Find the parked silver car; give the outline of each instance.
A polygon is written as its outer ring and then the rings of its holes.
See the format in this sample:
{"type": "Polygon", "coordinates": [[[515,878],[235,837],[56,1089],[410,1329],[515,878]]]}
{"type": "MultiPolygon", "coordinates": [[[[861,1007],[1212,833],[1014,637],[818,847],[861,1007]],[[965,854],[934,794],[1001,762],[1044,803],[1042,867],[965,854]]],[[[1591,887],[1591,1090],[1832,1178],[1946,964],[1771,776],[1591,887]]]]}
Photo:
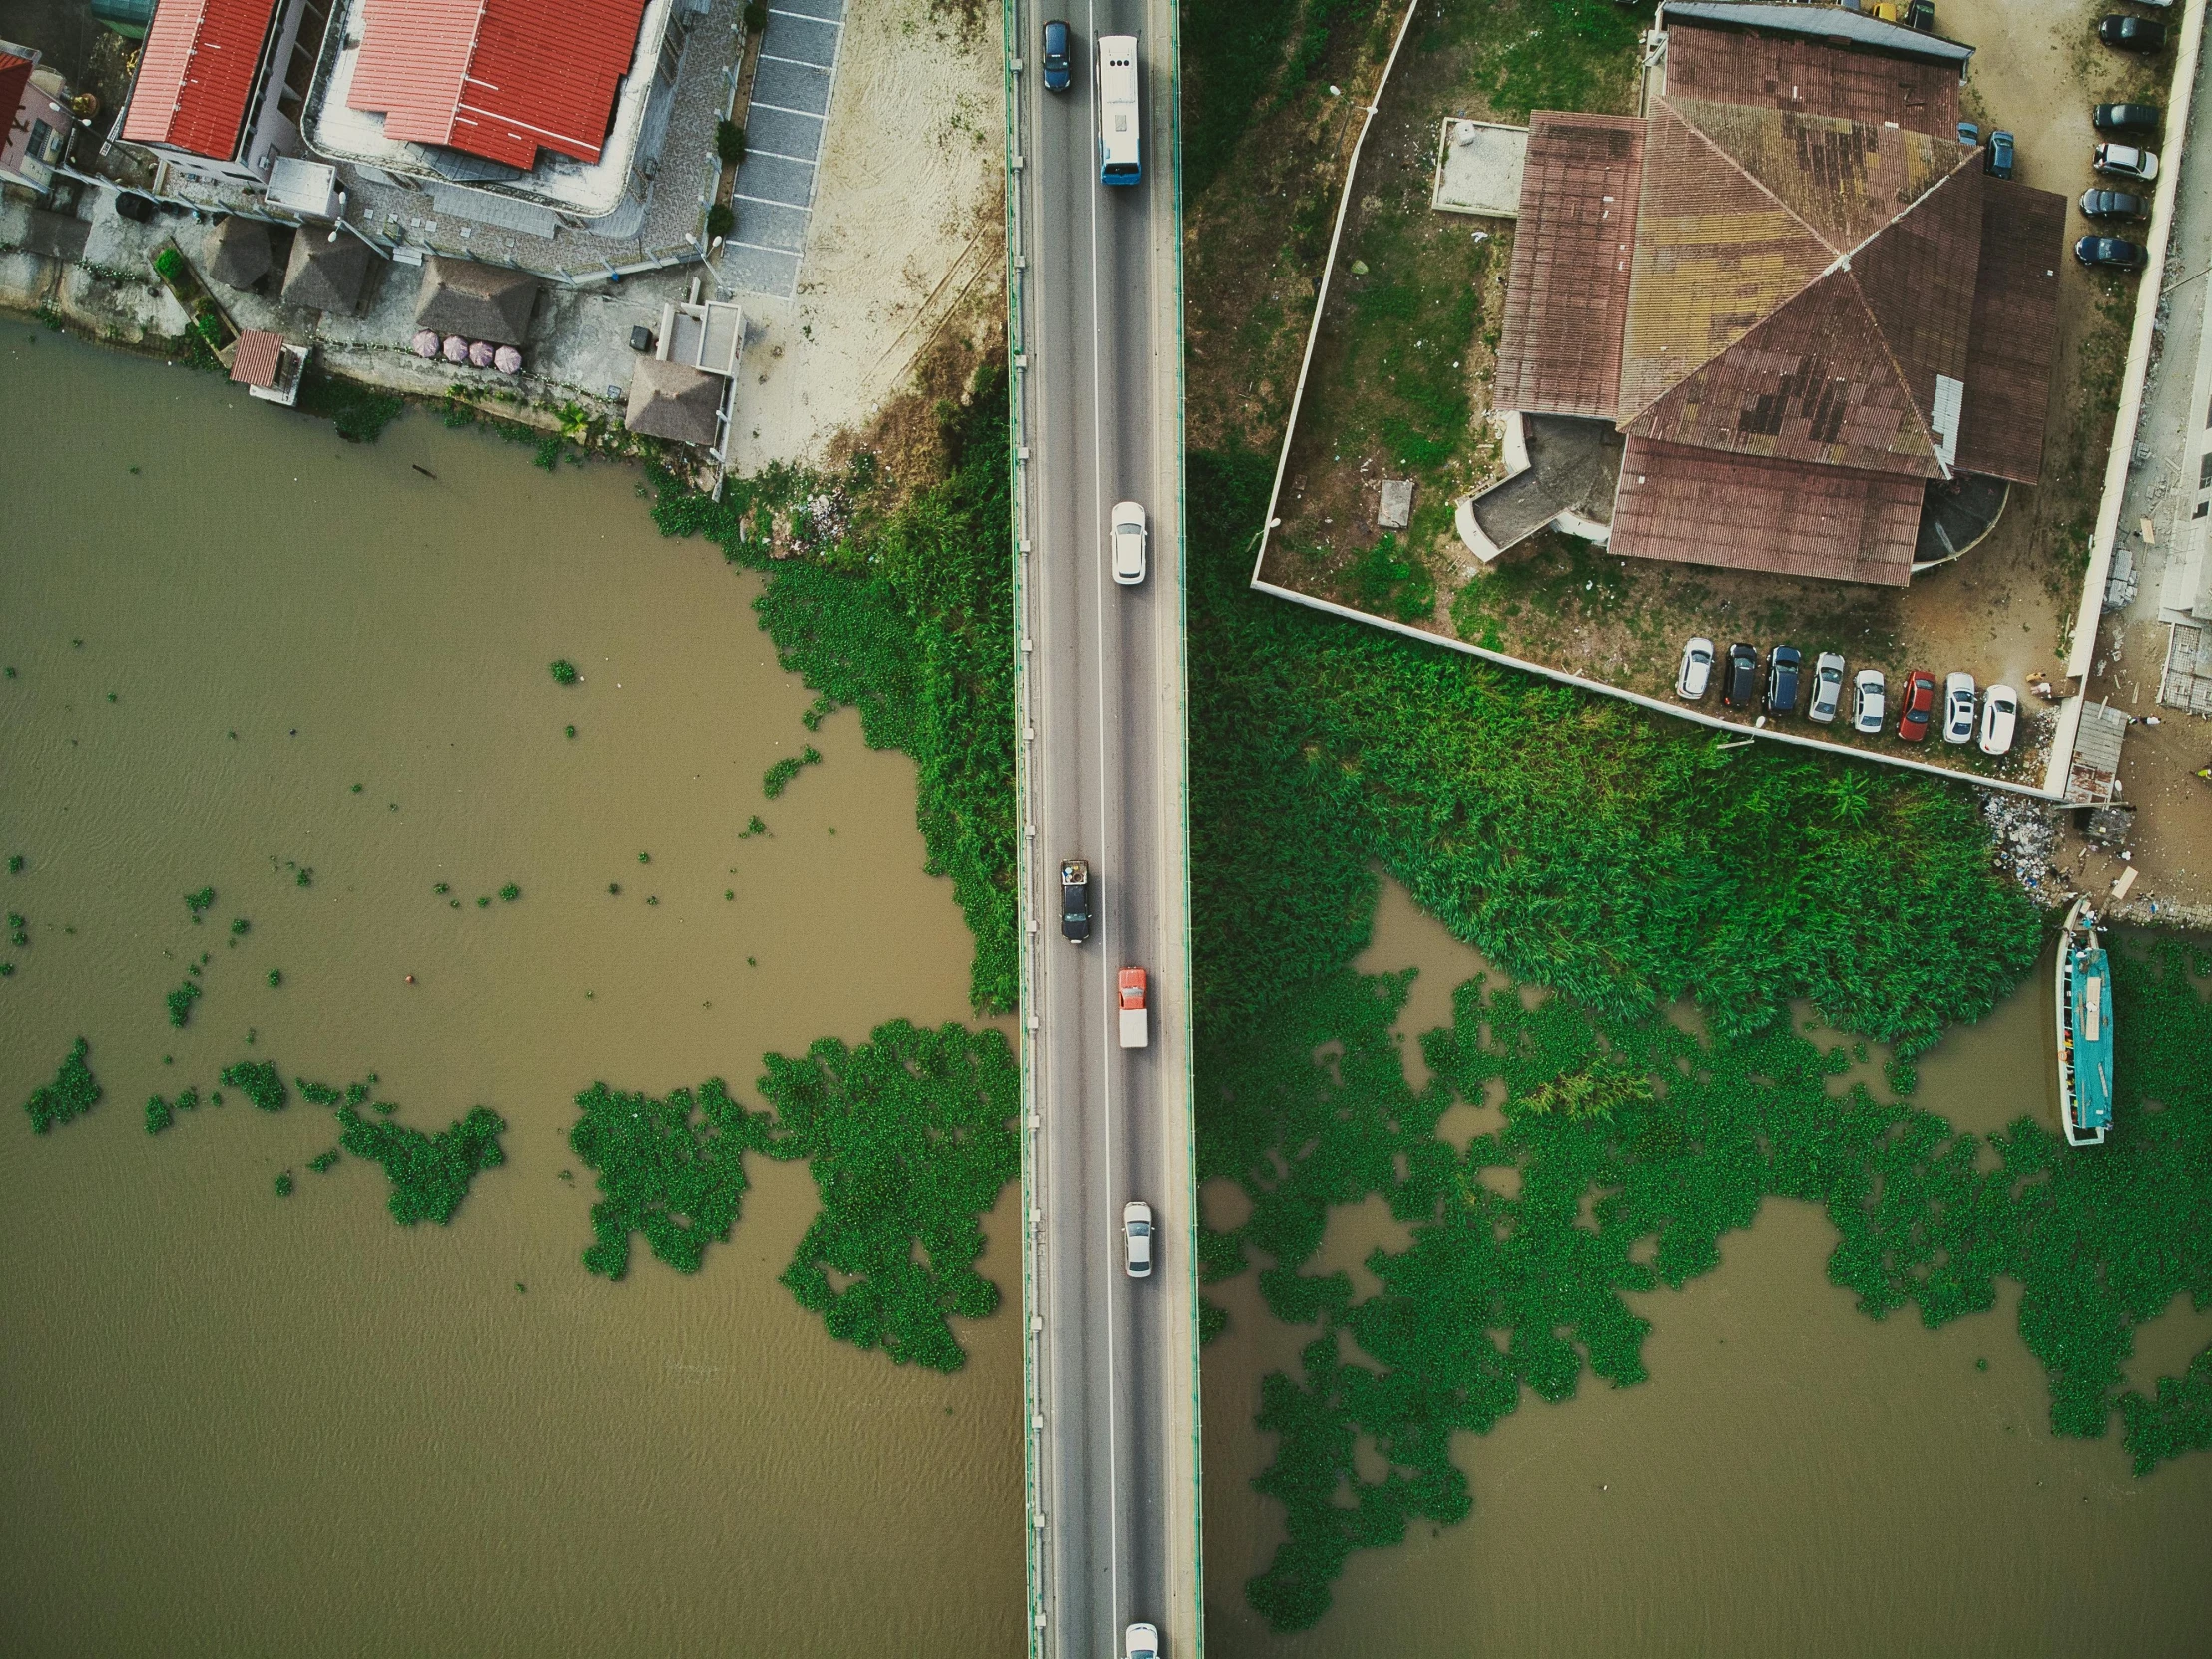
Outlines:
{"type": "Polygon", "coordinates": [[[1846,663],[1842,655],[1832,652],[1823,652],[1816,660],[1807,712],[1809,720],[1822,723],[1833,722],[1840,709],[1844,693],[1846,663]]]}
{"type": "Polygon", "coordinates": [[[1961,746],[1974,738],[1977,708],[1975,683],[1971,675],[1959,670],[1947,675],[1944,692],[1944,714],[1942,734],[1945,743],[1961,746]]]}
{"type": "Polygon", "coordinates": [[[1886,686],[1883,674],[1879,670],[1863,669],[1854,676],[1852,730],[1865,735],[1879,735],[1883,728],[1886,712],[1886,686]]]}
{"type": "Polygon", "coordinates": [[[1676,687],[1677,697],[1694,703],[1702,699],[1709,688],[1715,652],[1714,641],[1698,635],[1687,642],[1679,666],[1676,687]]]}

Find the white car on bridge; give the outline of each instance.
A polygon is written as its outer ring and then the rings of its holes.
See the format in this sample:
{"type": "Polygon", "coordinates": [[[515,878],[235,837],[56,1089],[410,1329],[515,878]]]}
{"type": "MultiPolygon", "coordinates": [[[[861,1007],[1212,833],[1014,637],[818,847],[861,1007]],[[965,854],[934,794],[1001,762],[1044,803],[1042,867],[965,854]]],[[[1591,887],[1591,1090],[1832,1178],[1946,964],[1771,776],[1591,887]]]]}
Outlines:
{"type": "Polygon", "coordinates": [[[1124,1649],[1124,1659],[1158,1659],[1159,1640],[1157,1629],[1153,1624],[1140,1622],[1128,1625],[1125,1630],[1124,1649]]]}
{"type": "Polygon", "coordinates": [[[1152,1212],[1145,1201],[1132,1200],[1125,1205],[1123,1215],[1126,1250],[1126,1269],[1131,1278],[1149,1277],[1152,1270],[1152,1212]]]}
{"type": "Polygon", "coordinates": [[[1133,501],[1123,501],[1113,508],[1111,518],[1112,577],[1118,585],[1138,585],[1146,576],[1148,531],[1147,516],[1143,505],[1133,501]]]}

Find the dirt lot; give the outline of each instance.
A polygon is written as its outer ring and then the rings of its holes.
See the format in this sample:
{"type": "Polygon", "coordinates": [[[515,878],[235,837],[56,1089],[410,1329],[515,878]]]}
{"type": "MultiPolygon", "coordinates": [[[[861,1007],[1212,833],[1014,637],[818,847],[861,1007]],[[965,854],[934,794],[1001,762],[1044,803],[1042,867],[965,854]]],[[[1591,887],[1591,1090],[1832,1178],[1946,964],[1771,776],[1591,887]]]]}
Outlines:
{"type": "MultiPolygon", "coordinates": [[[[2059,346],[2040,485],[2014,489],[1996,528],[1964,557],[1894,590],[1615,558],[1579,540],[1545,531],[1482,572],[1452,534],[1449,503],[1499,466],[1488,387],[1513,226],[1432,212],[1427,205],[1437,125],[1444,116],[1493,114],[1465,50],[1444,49],[1401,57],[1363,159],[1264,577],[1268,580],[1516,657],[1666,698],[1683,639],[1694,633],[1843,652],[1852,665],[1882,667],[1894,683],[1914,667],[2028,688],[2058,671],[2085,561],[2132,312],[2132,281],[2087,275],[2061,253],[2059,346]],[[1414,523],[1401,538],[1375,527],[1376,483],[1384,475],[1420,480],[1414,523]]],[[[1978,46],[1965,89],[1968,117],[2015,133],[2024,182],[2075,197],[2089,180],[2089,107],[2100,100],[2161,95],[2171,62],[2111,54],[2092,40],[2102,0],[2055,0],[2023,9],[1986,0],[1947,0],[1937,16],[1942,33],[1978,46]]],[[[2041,783],[2056,706],[2027,694],[2015,748],[2001,762],[1932,743],[1912,757],[2022,783],[2041,783]]],[[[1580,108],[1630,108],[1632,56],[1623,55],[1616,78],[1590,77],[1580,108]]],[[[1872,753],[1906,754],[1893,741],[1822,732],[1872,753]]],[[[1247,331],[1267,316],[1266,300],[1246,316],[1247,331]]]]}

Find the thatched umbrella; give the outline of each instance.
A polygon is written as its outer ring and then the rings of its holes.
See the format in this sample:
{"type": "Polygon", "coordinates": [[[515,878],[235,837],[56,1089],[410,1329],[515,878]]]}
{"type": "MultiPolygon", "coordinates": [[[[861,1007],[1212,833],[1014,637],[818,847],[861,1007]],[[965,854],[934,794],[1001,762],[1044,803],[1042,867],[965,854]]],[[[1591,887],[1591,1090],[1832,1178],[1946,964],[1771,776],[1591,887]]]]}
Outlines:
{"type": "Polygon", "coordinates": [[[523,345],[538,295],[538,282],[526,273],[434,255],[426,261],[415,320],[417,327],[433,329],[442,335],[457,335],[467,340],[523,345]]]}
{"type": "Polygon", "coordinates": [[[268,224],[233,214],[209,239],[208,271],[213,278],[232,288],[242,290],[252,287],[274,267],[268,224]]]}
{"type": "Polygon", "coordinates": [[[281,294],[282,304],[317,310],[350,313],[358,308],[369,268],[370,251],[367,245],[345,231],[338,232],[334,241],[310,225],[296,235],[281,294]]]}

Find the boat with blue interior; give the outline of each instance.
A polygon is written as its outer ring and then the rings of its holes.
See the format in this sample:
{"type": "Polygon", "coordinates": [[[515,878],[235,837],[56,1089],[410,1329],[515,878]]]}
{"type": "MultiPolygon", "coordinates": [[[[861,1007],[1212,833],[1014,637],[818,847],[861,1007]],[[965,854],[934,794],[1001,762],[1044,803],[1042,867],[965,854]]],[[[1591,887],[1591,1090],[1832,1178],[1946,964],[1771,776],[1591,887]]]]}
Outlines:
{"type": "Polygon", "coordinates": [[[2076,899],[2062,926],[2056,968],[2056,1025],[2058,1080],[2063,1127],[2070,1146],[2103,1144],[2113,1122],[2113,1014],[2109,960],[2097,927],[2097,919],[2086,898],[2076,899]]]}

